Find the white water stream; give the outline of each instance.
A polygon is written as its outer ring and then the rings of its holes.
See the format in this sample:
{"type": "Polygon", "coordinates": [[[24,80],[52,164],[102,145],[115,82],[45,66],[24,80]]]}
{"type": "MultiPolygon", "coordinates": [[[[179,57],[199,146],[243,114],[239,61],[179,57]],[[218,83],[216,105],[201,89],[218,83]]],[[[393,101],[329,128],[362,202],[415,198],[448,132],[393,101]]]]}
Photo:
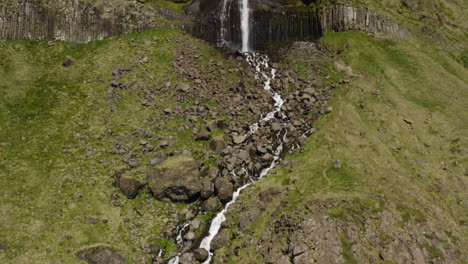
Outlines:
{"type": "Polygon", "coordinates": [[[250,38],[250,15],[251,11],[249,7],[249,0],[241,0],[242,2],[240,10],[241,17],[241,21],[242,41],[242,52],[249,52],[250,50],[249,42],[250,38]]]}
{"type": "Polygon", "coordinates": [[[227,4],[228,0],[223,0],[222,7],[221,5],[220,22],[220,35],[218,41],[218,47],[223,47],[227,45],[226,40],[226,34],[227,30],[226,26],[227,18],[227,4]]]}
{"type": "MultiPolygon", "coordinates": [[[[263,88],[268,91],[272,90],[271,83],[276,75],[276,69],[270,67],[268,56],[250,52],[250,9],[248,0],[239,0],[243,2],[240,6],[241,19],[242,41],[242,51],[248,64],[255,68],[255,78],[264,78],[264,84],[263,88]]],[[[200,243],[200,247],[208,251],[209,255],[207,259],[203,264],[208,264],[212,261],[213,253],[211,250],[211,243],[215,236],[219,233],[222,224],[226,219],[225,214],[230,206],[235,203],[242,190],[246,189],[249,186],[256,180],[260,179],[266,176],[270,170],[274,168],[280,158],[280,155],[283,150],[283,143],[286,139],[287,131],[286,131],[278,146],[274,152],[274,157],[269,167],[263,169],[257,179],[251,178],[246,184],[238,188],[233,194],[232,200],[227,203],[221,212],[220,211],[211,222],[208,234],[200,243]]],[[[280,111],[284,101],[280,94],[272,92],[272,97],[275,103],[272,111],[261,117],[261,120],[268,121],[275,118],[276,113],[280,111]]],[[[221,41],[224,41],[226,14],[226,4],[227,0],[224,0],[222,5],[221,24],[221,41]]],[[[181,228],[177,237],[177,243],[181,245],[182,239],[182,232],[191,222],[187,222],[181,228]]],[[[180,254],[170,259],[169,264],[179,264],[180,254]]],[[[251,133],[255,133],[259,129],[259,124],[255,123],[250,126],[251,133]]],[[[276,135],[280,136],[281,131],[276,135]]]]}
{"type": "MultiPolygon", "coordinates": [[[[217,214],[215,218],[212,221],[210,226],[208,235],[201,241],[200,248],[206,249],[209,253],[209,258],[202,264],[209,264],[213,256],[213,252],[211,252],[211,242],[218,233],[222,224],[226,219],[225,214],[230,206],[235,203],[242,190],[243,190],[252,184],[255,180],[253,177],[249,182],[239,188],[234,192],[232,200],[226,204],[223,210],[217,214]]],[[[256,69],[257,76],[261,76],[265,79],[263,88],[266,90],[271,91],[271,82],[275,77],[276,69],[270,68],[267,55],[261,55],[253,53],[245,53],[246,61],[256,69]]],[[[283,143],[286,138],[287,133],[285,133],[279,145],[275,151],[273,160],[269,167],[262,170],[257,180],[262,178],[267,175],[269,171],[275,167],[278,160],[283,149],[283,143]]],[[[280,95],[276,93],[272,93],[272,96],[275,102],[275,108],[265,116],[267,117],[261,119],[267,121],[273,118],[275,114],[279,111],[284,102],[284,101],[280,95]]],[[[255,133],[258,129],[258,122],[250,126],[251,133],[255,133]]]]}

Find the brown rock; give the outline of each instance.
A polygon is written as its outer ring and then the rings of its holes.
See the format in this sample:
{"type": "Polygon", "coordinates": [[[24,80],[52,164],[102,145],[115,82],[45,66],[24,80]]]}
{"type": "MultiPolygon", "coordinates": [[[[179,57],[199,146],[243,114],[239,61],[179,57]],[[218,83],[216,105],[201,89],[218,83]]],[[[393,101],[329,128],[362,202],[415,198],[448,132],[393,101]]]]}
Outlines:
{"type": "Polygon", "coordinates": [[[214,185],[211,181],[211,180],[207,178],[203,178],[202,181],[202,187],[203,185],[201,192],[201,196],[203,199],[207,199],[207,198],[211,197],[214,192],[214,185]]]}
{"type": "Polygon", "coordinates": [[[201,262],[205,261],[208,257],[209,256],[209,252],[206,249],[200,248],[193,251],[193,252],[195,259],[201,262]]]}
{"type": "Polygon", "coordinates": [[[221,206],[221,204],[217,197],[212,197],[207,200],[203,202],[202,206],[202,210],[204,211],[211,212],[215,212],[219,210],[221,206]]]}
{"type": "Polygon", "coordinates": [[[164,201],[186,202],[195,199],[199,196],[203,186],[199,177],[199,164],[190,157],[180,155],[173,157],[165,161],[155,168],[149,170],[147,178],[151,192],[156,199],[164,201]]]}
{"type": "Polygon", "coordinates": [[[90,264],[126,264],[125,258],[121,254],[111,247],[107,245],[96,245],[94,246],[88,247],[80,250],[76,252],[76,256],[82,260],[86,261],[90,264]]]}
{"type": "Polygon", "coordinates": [[[127,178],[123,177],[125,178],[121,178],[117,181],[119,181],[118,186],[124,195],[129,199],[134,199],[138,194],[141,189],[144,185],[144,184],[139,181],[135,179],[129,178],[127,178]]]}
{"type": "Polygon", "coordinates": [[[225,149],[227,145],[226,144],[222,138],[213,138],[210,142],[210,149],[218,154],[219,154],[225,149]]]}
{"type": "Polygon", "coordinates": [[[215,187],[217,195],[222,202],[224,203],[228,202],[232,199],[234,190],[234,187],[232,183],[226,178],[217,178],[215,181],[215,187]]]}
{"type": "Polygon", "coordinates": [[[223,231],[222,231],[215,236],[211,243],[211,247],[213,250],[217,250],[229,244],[229,238],[227,233],[223,231]]]}

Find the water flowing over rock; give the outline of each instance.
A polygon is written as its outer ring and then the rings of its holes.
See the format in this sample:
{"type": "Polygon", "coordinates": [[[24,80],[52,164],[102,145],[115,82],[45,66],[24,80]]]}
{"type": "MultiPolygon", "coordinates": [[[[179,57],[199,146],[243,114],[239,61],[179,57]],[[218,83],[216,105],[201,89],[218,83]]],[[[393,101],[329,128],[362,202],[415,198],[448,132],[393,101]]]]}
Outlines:
{"type": "Polygon", "coordinates": [[[192,3],[199,8],[186,8],[197,17],[193,30],[193,34],[219,47],[240,51],[273,49],[282,45],[296,41],[305,40],[315,40],[321,37],[325,32],[332,31],[358,30],[370,33],[382,33],[393,37],[404,38],[409,36],[409,31],[400,25],[381,15],[377,14],[368,8],[344,6],[328,7],[315,9],[309,8],[294,8],[286,7],[282,1],[265,1],[261,0],[253,1],[250,5],[243,0],[225,0],[221,1],[205,0],[197,0],[192,3]]]}

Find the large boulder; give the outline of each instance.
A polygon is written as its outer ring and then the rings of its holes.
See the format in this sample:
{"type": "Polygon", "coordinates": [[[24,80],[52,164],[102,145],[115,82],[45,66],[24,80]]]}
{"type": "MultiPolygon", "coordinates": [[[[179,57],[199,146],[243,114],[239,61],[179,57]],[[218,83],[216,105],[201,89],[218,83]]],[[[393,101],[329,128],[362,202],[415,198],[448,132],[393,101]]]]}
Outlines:
{"type": "Polygon", "coordinates": [[[215,181],[215,185],[216,193],[220,200],[225,203],[230,201],[232,199],[234,190],[234,185],[226,178],[217,178],[215,181]]]}
{"type": "Polygon", "coordinates": [[[126,262],[124,257],[117,251],[108,245],[103,245],[100,244],[84,248],[76,252],[76,256],[81,259],[91,264],[125,264],[126,262]]]}
{"type": "Polygon", "coordinates": [[[221,203],[220,203],[218,198],[214,197],[212,197],[202,203],[202,207],[201,207],[203,211],[214,212],[218,211],[221,207],[221,203]]]}
{"type": "Polygon", "coordinates": [[[165,161],[155,168],[149,170],[147,178],[150,190],[155,198],[162,201],[187,202],[198,198],[203,187],[199,175],[199,163],[193,160],[191,157],[181,155],[179,156],[175,156],[165,161]]]}
{"type": "Polygon", "coordinates": [[[193,251],[193,252],[195,259],[201,262],[205,261],[208,257],[209,256],[209,252],[205,249],[201,248],[199,248],[193,251]]]}
{"type": "Polygon", "coordinates": [[[141,189],[144,185],[144,184],[137,180],[132,178],[122,177],[123,178],[116,179],[116,184],[117,186],[128,199],[134,199],[138,194],[141,189]]]}

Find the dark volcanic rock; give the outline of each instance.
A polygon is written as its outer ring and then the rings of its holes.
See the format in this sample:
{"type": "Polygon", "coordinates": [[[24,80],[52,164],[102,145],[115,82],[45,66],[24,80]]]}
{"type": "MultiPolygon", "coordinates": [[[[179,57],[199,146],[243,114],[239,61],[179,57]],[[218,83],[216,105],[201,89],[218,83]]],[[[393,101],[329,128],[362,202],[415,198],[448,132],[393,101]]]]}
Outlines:
{"type": "Polygon", "coordinates": [[[212,197],[202,203],[202,209],[203,211],[214,212],[218,211],[221,206],[221,204],[218,199],[217,197],[212,197]]]}
{"type": "Polygon", "coordinates": [[[205,129],[200,127],[197,132],[195,138],[195,140],[200,141],[205,140],[209,140],[211,136],[210,135],[205,129]]]}
{"type": "Polygon", "coordinates": [[[156,199],[164,201],[186,202],[195,199],[199,196],[203,186],[199,177],[199,164],[189,157],[183,156],[177,156],[167,160],[155,168],[149,170],[147,178],[151,192],[156,199]]]}
{"type": "Polygon", "coordinates": [[[201,196],[203,199],[207,199],[208,198],[214,193],[214,185],[209,178],[203,178],[202,180],[202,184],[203,186],[201,192],[201,196]]]}
{"type": "Polygon", "coordinates": [[[193,252],[195,259],[201,262],[205,261],[208,257],[209,254],[207,250],[202,248],[200,248],[193,251],[193,252]]]}
{"type": "Polygon", "coordinates": [[[66,67],[71,66],[74,62],[72,58],[68,56],[66,56],[62,64],[62,65],[66,67]]]}
{"type": "Polygon", "coordinates": [[[139,181],[135,179],[129,178],[124,178],[126,177],[118,179],[118,186],[122,192],[126,197],[130,199],[134,199],[138,194],[141,189],[144,185],[144,184],[139,181]]]}
{"type": "Polygon", "coordinates": [[[211,246],[212,250],[217,250],[229,244],[229,237],[227,233],[223,230],[215,236],[211,243],[211,246]]]}
{"type": "Polygon", "coordinates": [[[88,262],[90,264],[126,264],[125,258],[121,254],[111,247],[107,245],[96,245],[94,246],[88,247],[80,250],[76,252],[76,256],[81,259],[88,262]]]}
{"type": "Polygon", "coordinates": [[[221,201],[225,203],[230,201],[231,200],[233,196],[234,188],[233,184],[226,178],[217,178],[215,181],[215,187],[217,195],[221,201]]]}

